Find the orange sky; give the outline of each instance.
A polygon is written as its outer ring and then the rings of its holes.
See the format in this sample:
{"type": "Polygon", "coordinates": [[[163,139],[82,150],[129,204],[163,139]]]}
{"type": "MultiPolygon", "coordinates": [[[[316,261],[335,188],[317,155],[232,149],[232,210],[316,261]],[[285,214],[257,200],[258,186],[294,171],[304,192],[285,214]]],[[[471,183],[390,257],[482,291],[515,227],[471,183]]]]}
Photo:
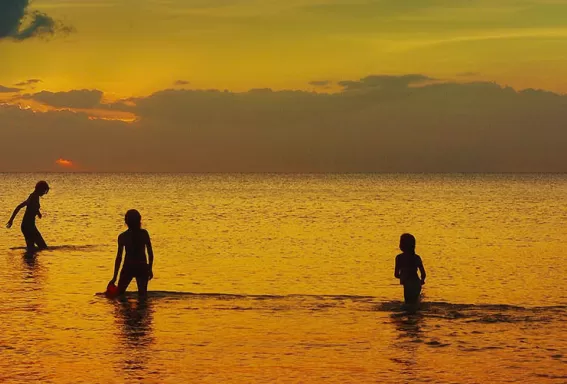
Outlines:
{"type": "Polygon", "coordinates": [[[445,169],[443,161],[467,153],[461,164],[453,161],[455,170],[562,170],[561,160],[546,152],[545,143],[534,140],[529,123],[546,120],[547,138],[559,143],[564,138],[555,136],[562,122],[567,86],[567,3],[555,0],[478,0],[462,3],[446,0],[401,1],[397,0],[227,0],[219,3],[203,0],[141,0],[135,3],[123,0],[35,0],[21,12],[28,12],[20,19],[1,8],[23,2],[8,0],[0,4],[0,133],[7,146],[5,153],[19,150],[10,143],[28,134],[42,136],[49,153],[26,156],[25,150],[0,159],[0,170],[60,169],[56,159],[67,159],[91,170],[286,171],[427,170],[445,169]],[[364,141],[390,143],[384,148],[397,148],[400,139],[426,132],[426,143],[413,163],[387,156],[380,159],[360,147],[364,141]],[[484,133],[489,132],[498,144],[503,137],[518,137],[508,150],[534,153],[532,161],[492,158],[485,164],[483,155],[494,150],[484,133]],[[462,116],[478,125],[436,144],[435,136],[461,123],[462,116]],[[132,137],[138,145],[124,155],[118,143],[105,143],[116,135],[122,140],[132,137]],[[542,89],[553,93],[520,92],[527,88],[542,89]],[[493,101],[479,110],[479,97],[493,101]],[[518,121],[518,111],[533,113],[518,121]],[[294,90],[268,93],[253,89],[294,90]],[[213,139],[211,131],[223,138],[213,139]],[[193,90],[220,90],[200,93],[193,90]],[[315,126],[322,132],[308,131],[315,126]],[[37,19],[45,23],[36,28],[37,19]]]}
{"type": "Polygon", "coordinates": [[[185,87],[242,90],[267,87],[278,89],[312,89],[308,83],[315,80],[347,80],[373,74],[424,73],[433,77],[456,80],[462,72],[470,74],[469,79],[494,81],[518,88],[540,88],[567,93],[567,23],[562,15],[567,14],[567,3],[549,0],[510,0],[499,2],[480,0],[458,4],[452,1],[401,2],[397,0],[296,0],[286,1],[246,0],[215,2],[199,0],[139,0],[134,8],[131,2],[120,0],[103,0],[74,2],[58,0],[35,0],[29,9],[39,10],[74,29],[73,33],[46,39],[34,38],[16,42],[9,39],[0,41],[3,69],[0,73],[0,85],[9,86],[30,79],[42,79],[36,88],[57,91],[76,89],[100,89],[112,96],[146,95],[156,90],[172,87],[177,80],[189,82],[185,87]]]}

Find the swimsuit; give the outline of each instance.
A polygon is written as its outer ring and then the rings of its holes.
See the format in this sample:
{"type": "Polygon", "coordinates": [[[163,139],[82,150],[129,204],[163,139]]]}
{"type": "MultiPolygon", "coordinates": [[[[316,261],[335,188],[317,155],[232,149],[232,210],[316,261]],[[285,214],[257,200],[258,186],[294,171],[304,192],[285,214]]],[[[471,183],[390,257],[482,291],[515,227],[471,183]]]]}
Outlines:
{"type": "Polygon", "coordinates": [[[139,294],[143,295],[147,294],[147,288],[149,277],[149,267],[147,263],[145,251],[146,242],[145,242],[148,235],[146,231],[142,229],[140,230],[129,230],[123,233],[125,237],[125,244],[126,252],[124,264],[121,271],[118,283],[118,293],[123,294],[134,277],[136,279],[139,294]]]}
{"type": "Polygon", "coordinates": [[[35,224],[35,219],[40,209],[39,198],[37,195],[35,197],[32,193],[28,199],[28,203],[24,215],[21,226],[21,230],[26,242],[26,246],[29,251],[35,248],[35,244],[40,249],[48,248],[41,234],[37,228],[35,224]]]}
{"type": "Polygon", "coordinates": [[[404,299],[406,304],[415,303],[419,300],[422,284],[417,272],[419,267],[422,266],[422,259],[417,255],[403,253],[397,256],[396,261],[397,266],[400,272],[400,284],[403,284],[404,288],[404,299]]]}
{"type": "Polygon", "coordinates": [[[134,277],[136,279],[139,294],[143,295],[147,294],[147,288],[149,276],[149,266],[145,263],[126,263],[126,261],[121,271],[118,283],[118,293],[123,294],[134,277]]]}

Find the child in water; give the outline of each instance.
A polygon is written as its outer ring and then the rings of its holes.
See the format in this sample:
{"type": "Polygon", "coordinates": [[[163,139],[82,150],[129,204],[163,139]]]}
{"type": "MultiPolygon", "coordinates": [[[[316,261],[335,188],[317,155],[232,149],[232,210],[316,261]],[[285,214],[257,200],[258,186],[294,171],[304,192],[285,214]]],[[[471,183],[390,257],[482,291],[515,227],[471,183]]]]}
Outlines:
{"type": "Polygon", "coordinates": [[[416,241],[413,235],[406,233],[401,235],[399,247],[403,253],[396,256],[395,263],[395,269],[394,276],[400,280],[400,284],[404,285],[404,296],[405,304],[417,304],[419,300],[422,285],[425,284],[426,273],[421,258],[415,252],[416,241]],[[420,272],[421,280],[418,276],[418,268],[420,272]]]}
{"type": "Polygon", "coordinates": [[[42,215],[40,211],[40,198],[49,192],[49,184],[45,181],[39,181],[36,185],[34,191],[29,195],[28,199],[23,202],[16,207],[6,226],[7,228],[11,228],[13,224],[13,221],[19,212],[24,206],[26,208],[21,225],[21,230],[26,242],[26,247],[28,252],[31,252],[37,249],[46,249],[47,245],[44,240],[35,223],[36,217],[42,218],[42,215]]]}
{"type": "Polygon", "coordinates": [[[126,254],[118,282],[117,295],[123,294],[126,290],[130,282],[136,277],[139,296],[146,296],[148,281],[153,278],[153,252],[149,234],[146,230],[141,228],[141,214],[136,210],[132,209],[127,212],[125,216],[125,222],[128,228],[125,232],[121,233],[118,238],[118,249],[115,262],[114,275],[109,285],[114,285],[116,281],[122,260],[124,248],[126,249],[126,254]],[[148,255],[148,261],[146,258],[146,248],[148,255]]]}

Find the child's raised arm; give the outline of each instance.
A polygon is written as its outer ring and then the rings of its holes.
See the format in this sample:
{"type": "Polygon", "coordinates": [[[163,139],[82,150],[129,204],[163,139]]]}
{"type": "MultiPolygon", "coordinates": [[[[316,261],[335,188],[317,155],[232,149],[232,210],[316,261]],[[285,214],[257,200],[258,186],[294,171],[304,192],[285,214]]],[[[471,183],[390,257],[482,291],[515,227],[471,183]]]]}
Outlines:
{"type": "Polygon", "coordinates": [[[13,221],[19,212],[23,207],[27,206],[28,202],[28,199],[17,206],[14,211],[7,224],[6,225],[7,228],[11,228],[12,224],[13,226],[13,221]]]}

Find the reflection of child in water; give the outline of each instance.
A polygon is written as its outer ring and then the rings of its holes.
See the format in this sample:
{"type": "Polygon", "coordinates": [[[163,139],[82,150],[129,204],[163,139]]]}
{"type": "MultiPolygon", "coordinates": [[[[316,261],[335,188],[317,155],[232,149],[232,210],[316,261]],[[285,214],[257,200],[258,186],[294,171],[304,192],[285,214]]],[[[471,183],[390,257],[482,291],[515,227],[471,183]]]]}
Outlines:
{"type": "Polygon", "coordinates": [[[109,284],[113,285],[116,281],[122,260],[122,256],[124,248],[126,249],[126,254],[118,282],[117,294],[123,294],[126,290],[130,282],[135,278],[138,288],[138,294],[146,296],[148,281],[153,278],[153,252],[150,237],[147,231],[141,228],[141,214],[136,210],[129,210],[125,216],[125,220],[128,230],[120,234],[118,238],[118,249],[115,262],[114,275],[109,284]],[[146,248],[148,253],[148,260],[146,260],[146,248]]]}
{"type": "Polygon", "coordinates": [[[421,286],[425,283],[426,273],[421,258],[415,252],[416,241],[414,236],[406,233],[401,235],[399,248],[403,253],[396,256],[394,276],[400,280],[400,284],[404,285],[404,299],[406,304],[417,304],[421,290],[421,286]],[[417,270],[419,269],[421,276],[421,280],[418,276],[417,270]]]}

